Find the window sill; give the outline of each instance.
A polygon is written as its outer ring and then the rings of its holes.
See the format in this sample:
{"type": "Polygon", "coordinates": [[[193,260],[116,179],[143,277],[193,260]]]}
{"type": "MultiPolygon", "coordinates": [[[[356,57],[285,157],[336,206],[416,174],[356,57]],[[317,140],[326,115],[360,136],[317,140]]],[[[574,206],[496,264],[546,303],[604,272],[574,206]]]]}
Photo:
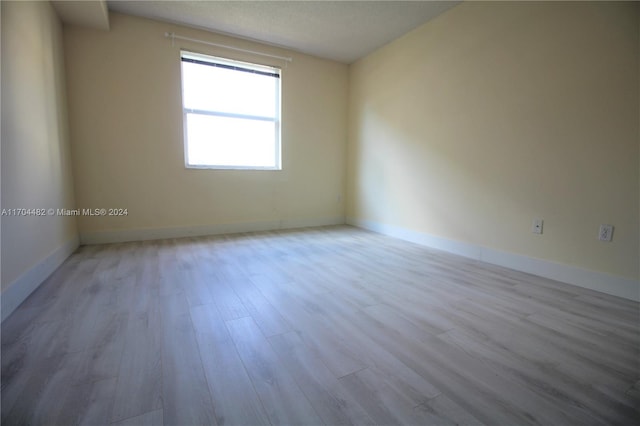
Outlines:
{"type": "Polygon", "coordinates": [[[269,167],[247,166],[230,166],[208,165],[185,165],[185,169],[196,169],[219,170],[245,170],[249,171],[253,170],[258,171],[281,171],[283,167],[269,167]]]}

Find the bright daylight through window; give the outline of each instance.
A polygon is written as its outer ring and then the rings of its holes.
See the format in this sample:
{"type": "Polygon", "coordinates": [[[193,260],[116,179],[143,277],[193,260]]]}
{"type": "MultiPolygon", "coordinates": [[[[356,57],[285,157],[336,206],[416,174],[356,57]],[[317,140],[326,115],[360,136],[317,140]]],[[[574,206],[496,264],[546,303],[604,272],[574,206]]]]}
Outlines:
{"type": "Polygon", "coordinates": [[[184,129],[185,145],[185,163],[187,167],[201,168],[281,170],[280,151],[280,70],[276,68],[225,59],[183,51],[181,55],[184,129]]]}

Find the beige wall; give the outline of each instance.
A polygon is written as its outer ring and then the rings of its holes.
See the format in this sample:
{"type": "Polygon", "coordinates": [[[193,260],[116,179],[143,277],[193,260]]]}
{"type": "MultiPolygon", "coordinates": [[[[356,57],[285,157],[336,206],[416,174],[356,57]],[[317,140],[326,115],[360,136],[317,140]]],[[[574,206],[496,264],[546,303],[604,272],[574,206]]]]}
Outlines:
{"type": "MultiPolygon", "coordinates": [[[[68,135],[61,25],[49,2],[11,2],[1,1],[1,42],[2,58],[1,77],[2,103],[1,200],[3,209],[22,208],[73,208],[74,202],[68,135]]],[[[2,216],[2,249],[1,247],[3,309],[7,308],[5,300],[17,303],[45,278],[78,244],[75,217],[35,216],[24,217],[2,216]]]]}
{"type": "Polygon", "coordinates": [[[178,229],[183,233],[232,229],[245,229],[340,222],[344,221],[344,203],[338,200],[345,192],[346,126],[348,69],[346,65],[206,32],[119,14],[110,14],[111,31],[107,32],[68,27],[64,30],[71,135],[77,203],[79,208],[128,208],[128,217],[79,217],[79,230],[85,242],[170,235],[161,230],[178,229]],[[164,35],[167,31],[194,38],[293,57],[294,61],[283,69],[282,102],[282,171],[185,170],[184,164],[179,51],[181,46],[203,53],[282,66],[281,62],[188,42],[176,41],[174,47],[164,35]],[[241,224],[234,228],[216,227],[228,224],[241,224]]]}
{"type": "Polygon", "coordinates": [[[474,2],[462,4],[350,66],[348,220],[389,225],[450,240],[637,280],[639,257],[639,204],[638,5],[634,3],[567,3],[474,2]],[[597,241],[598,226],[604,223],[616,226],[612,243],[597,241]],[[531,234],[531,223],[534,218],[544,218],[544,235],[531,234]]]}

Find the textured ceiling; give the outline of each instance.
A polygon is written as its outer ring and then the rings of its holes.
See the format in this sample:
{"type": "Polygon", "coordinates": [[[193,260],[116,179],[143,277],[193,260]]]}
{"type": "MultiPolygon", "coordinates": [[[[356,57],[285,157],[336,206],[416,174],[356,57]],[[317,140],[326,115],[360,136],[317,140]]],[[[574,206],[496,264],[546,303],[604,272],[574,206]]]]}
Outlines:
{"type": "Polygon", "coordinates": [[[452,1],[107,1],[109,10],[205,29],[216,32],[262,42],[321,57],[347,63],[351,63],[387,43],[401,36],[459,3],[452,1]]]}

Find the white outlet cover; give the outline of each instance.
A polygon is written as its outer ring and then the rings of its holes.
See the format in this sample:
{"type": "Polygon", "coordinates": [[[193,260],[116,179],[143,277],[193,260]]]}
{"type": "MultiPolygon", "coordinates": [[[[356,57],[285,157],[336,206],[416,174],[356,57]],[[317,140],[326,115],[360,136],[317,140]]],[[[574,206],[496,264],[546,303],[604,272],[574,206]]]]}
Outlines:
{"type": "Polygon", "coordinates": [[[543,220],[541,219],[534,219],[532,225],[532,232],[536,234],[542,234],[543,232],[543,220]]]}
{"type": "Polygon", "coordinates": [[[605,224],[601,224],[600,227],[598,237],[599,240],[602,241],[610,242],[612,240],[613,226],[611,225],[605,224]]]}

